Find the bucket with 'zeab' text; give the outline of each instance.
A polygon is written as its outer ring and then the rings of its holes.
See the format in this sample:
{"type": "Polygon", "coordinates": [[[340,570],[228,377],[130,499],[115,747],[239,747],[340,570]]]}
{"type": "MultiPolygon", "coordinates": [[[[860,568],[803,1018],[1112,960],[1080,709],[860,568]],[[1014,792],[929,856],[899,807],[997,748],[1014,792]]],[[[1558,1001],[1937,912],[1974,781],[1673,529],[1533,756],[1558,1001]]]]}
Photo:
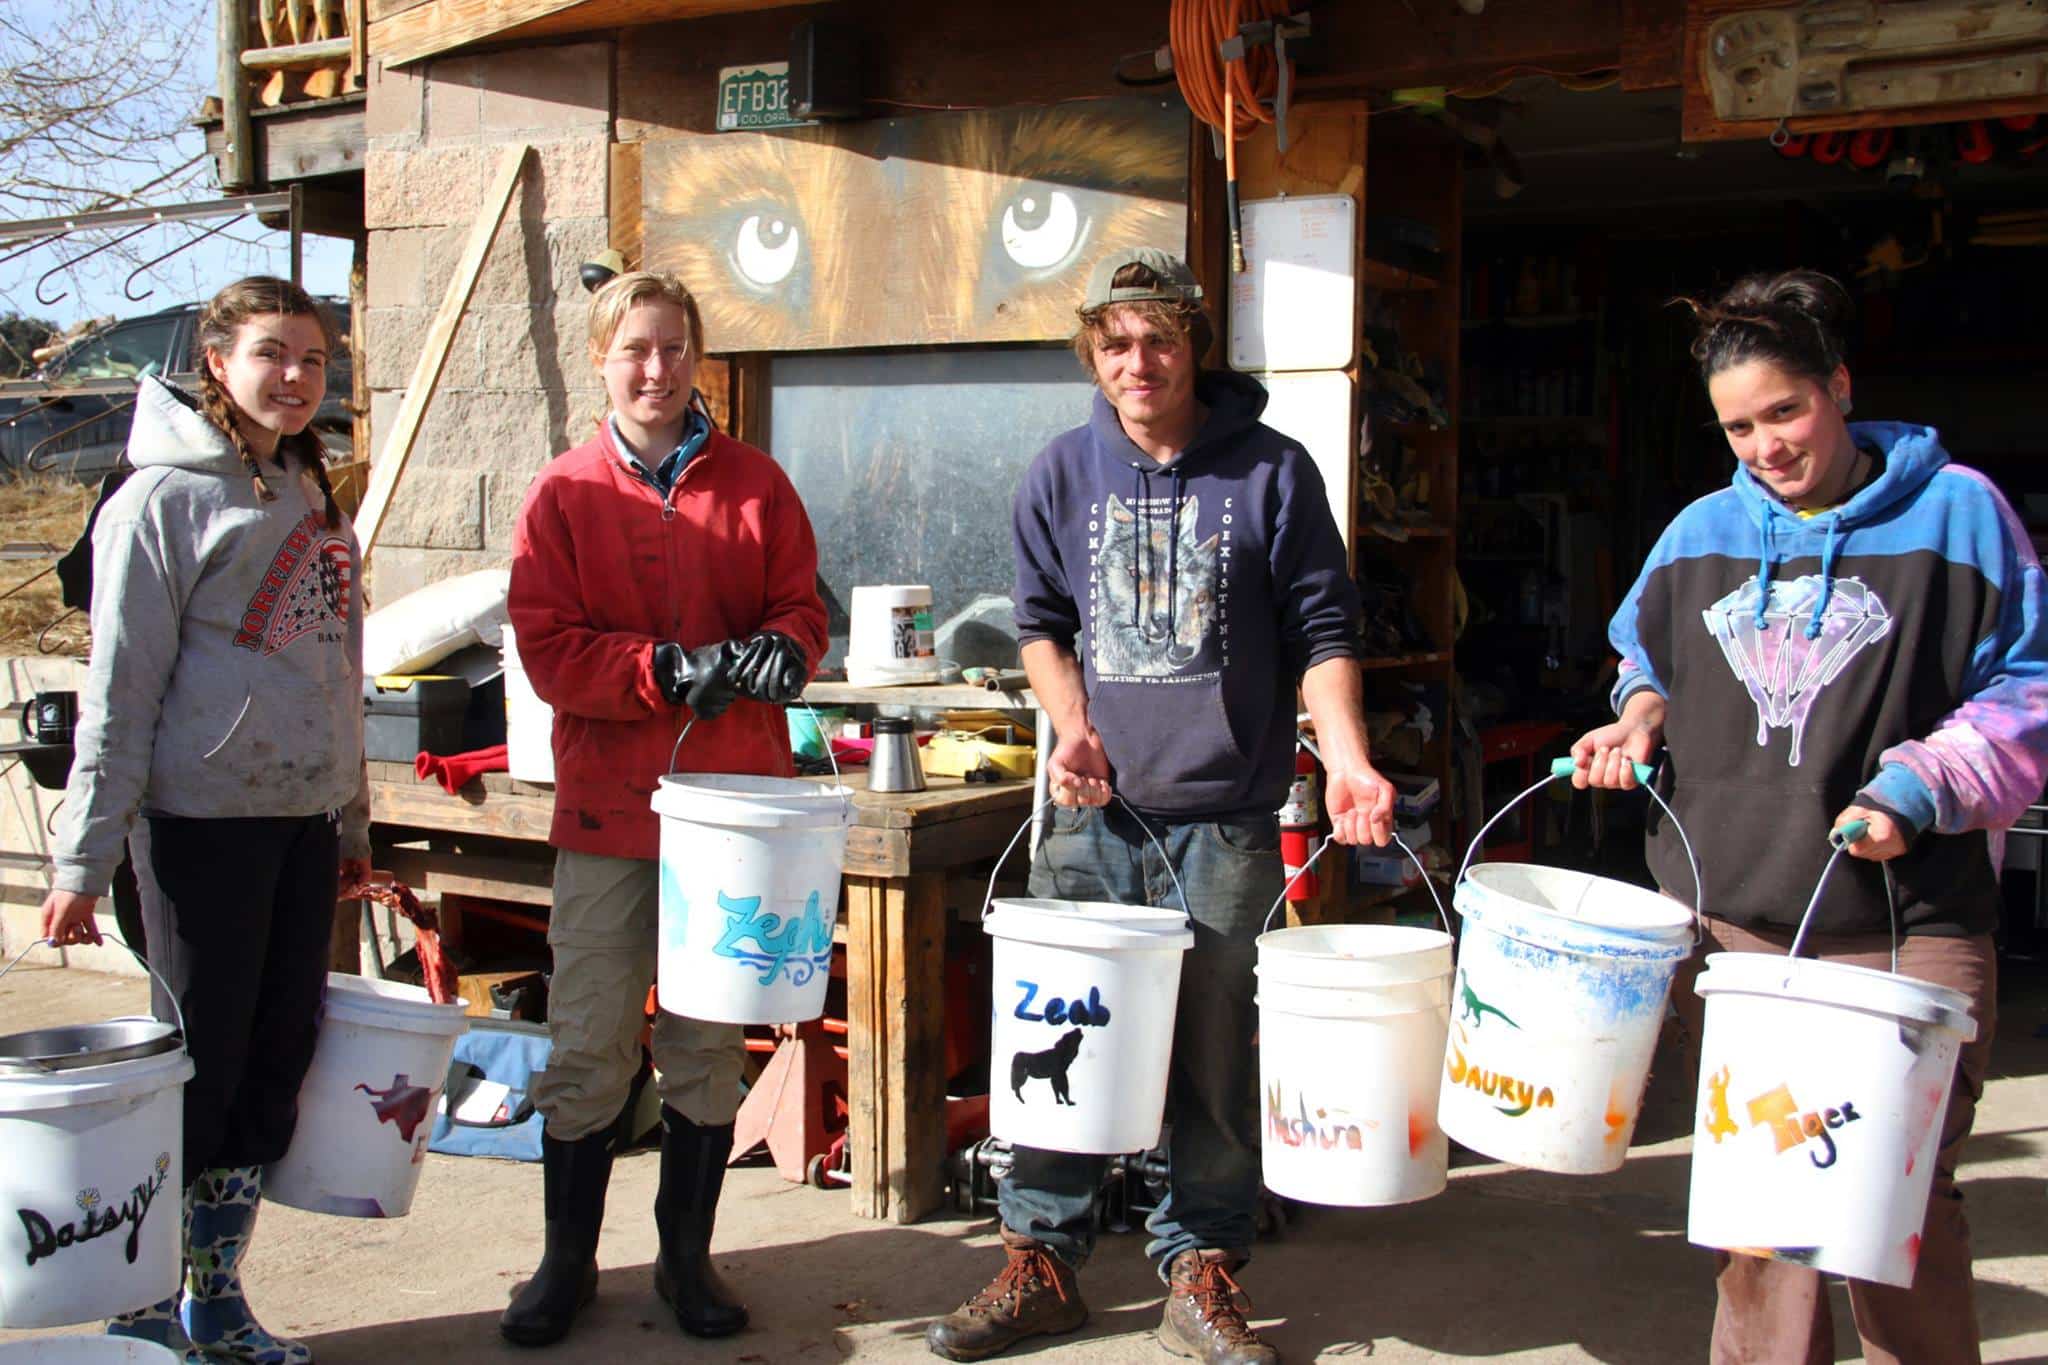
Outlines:
{"type": "Polygon", "coordinates": [[[990,1123],[992,1133],[1014,1144],[1071,1153],[1116,1154],[1145,1151],[1157,1143],[1161,1130],[1183,954],[1194,939],[1181,910],[1047,899],[996,899],[983,924],[992,941],[993,1008],[990,1123]]]}

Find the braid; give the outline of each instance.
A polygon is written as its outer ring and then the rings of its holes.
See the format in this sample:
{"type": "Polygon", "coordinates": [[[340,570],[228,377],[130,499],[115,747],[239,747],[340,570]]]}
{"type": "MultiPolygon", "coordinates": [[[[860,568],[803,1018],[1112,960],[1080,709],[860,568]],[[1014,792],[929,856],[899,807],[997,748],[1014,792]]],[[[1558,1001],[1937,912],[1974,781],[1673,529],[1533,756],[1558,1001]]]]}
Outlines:
{"type": "Polygon", "coordinates": [[[244,466],[249,470],[256,495],[263,502],[275,501],[276,494],[269,486],[260,468],[259,459],[234,417],[234,408],[230,397],[213,374],[209,366],[202,364],[199,371],[201,405],[205,414],[227,437],[235,447],[244,466]]]}
{"type": "Polygon", "coordinates": [[[324,521],[327,528],[333,530],[340,528],[340,512],[335,499],[326,465],[324,447],[312,428],[308,428],[291,439],[296,443],[300,457],[308,467],[321,491],[324,502],[324,521]]]}

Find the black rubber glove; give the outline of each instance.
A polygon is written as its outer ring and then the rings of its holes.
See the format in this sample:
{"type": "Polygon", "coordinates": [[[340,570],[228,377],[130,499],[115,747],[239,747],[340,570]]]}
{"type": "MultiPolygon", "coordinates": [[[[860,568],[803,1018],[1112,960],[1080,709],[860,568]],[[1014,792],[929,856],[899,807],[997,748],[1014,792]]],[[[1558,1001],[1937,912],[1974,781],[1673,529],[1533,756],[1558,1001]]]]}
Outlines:
{"type": "Polygon", "coordinates": [[[794,701],[800,696],[808,675],[808,664],[802,649],[793,638],[779,632],[764,630],[749,638],[740,648],[739,660],[733,670],[733,679],[741,695],[772,704],[784,704],[794,701]]]}
{"type": "Polygon", "coordinates": [[[673,641],[656,645],[651,665],[655,683],[669,703],[688,706],[700,716],[709,719],[722,715],[739,693],[733,679],[733,669],[739,660],[741,647],[737,641],[726,641],[686,650],[673,641]]]}

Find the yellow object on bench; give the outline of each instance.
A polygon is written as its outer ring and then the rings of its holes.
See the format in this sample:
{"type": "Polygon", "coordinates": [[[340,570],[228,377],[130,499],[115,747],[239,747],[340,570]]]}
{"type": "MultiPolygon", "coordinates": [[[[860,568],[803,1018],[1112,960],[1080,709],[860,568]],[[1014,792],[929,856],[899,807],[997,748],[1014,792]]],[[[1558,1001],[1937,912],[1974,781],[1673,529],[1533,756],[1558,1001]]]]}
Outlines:
{"type": "Polygon", "coordinates": [[[1007,778],[1029,779],[1035,772],[1035,750],[1030,744],[1005,744],[991,741],[977,734],[943,730],[934,734],[922,749],[922,765],[927,774],[964,777],[968,772],[991,767],[1007,778]]]}

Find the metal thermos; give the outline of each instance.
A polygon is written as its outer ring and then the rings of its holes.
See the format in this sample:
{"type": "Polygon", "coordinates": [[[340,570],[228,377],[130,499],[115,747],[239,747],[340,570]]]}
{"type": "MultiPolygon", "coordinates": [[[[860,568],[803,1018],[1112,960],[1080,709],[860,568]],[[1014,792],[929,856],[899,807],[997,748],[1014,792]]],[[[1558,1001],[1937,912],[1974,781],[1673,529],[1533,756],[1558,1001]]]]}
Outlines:
{"type": "Polygon", "coordinates": [[[917,792],[927,789],[911,721],[905,718],[882,717],[871,723],[874,745],[869,767],[869,789],[878,792],[917,792]]]}

